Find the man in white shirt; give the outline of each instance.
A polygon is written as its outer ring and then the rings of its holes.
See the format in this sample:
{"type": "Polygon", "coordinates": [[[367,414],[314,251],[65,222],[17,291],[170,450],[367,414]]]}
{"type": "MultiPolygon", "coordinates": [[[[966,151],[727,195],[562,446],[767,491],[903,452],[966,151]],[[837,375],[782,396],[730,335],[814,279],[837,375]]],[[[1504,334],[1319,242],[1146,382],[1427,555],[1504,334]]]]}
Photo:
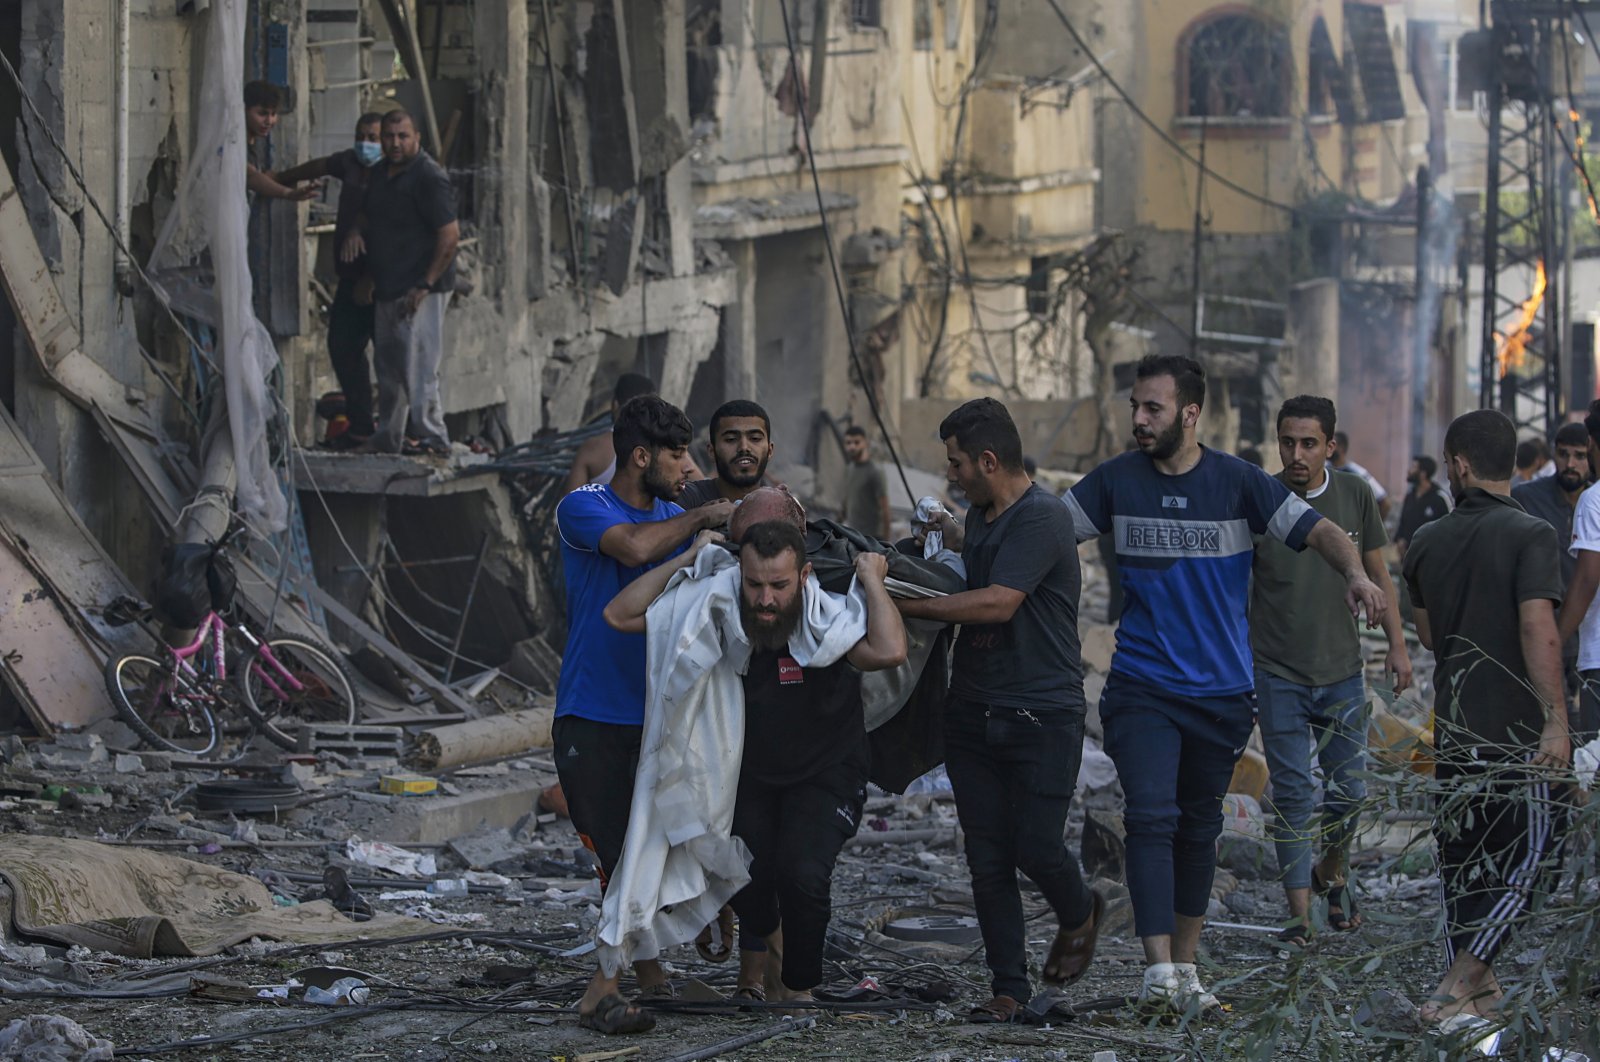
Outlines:
{"type": "MultiPolygon", "coordinates": [[[[1582,684],[1576,706],[1569,709],[1573,748],[1579,747],[1595,737],[1600,727],[1600,602],[1596,602],[1596,590],[1600,585],[1600,490],[1590,487],[1579,498],[1573,518],[1570,552],[1576,562],[1566,596],[1558,616],[1559,637],[1564,641],[1576,633],[1579,639],[1577,667],[1582,684]]],[[[1600,458],[1600,400],[1590,404],[1584,424],[1587,431],[1590,467],[1595,469],[1600,458]]]]}

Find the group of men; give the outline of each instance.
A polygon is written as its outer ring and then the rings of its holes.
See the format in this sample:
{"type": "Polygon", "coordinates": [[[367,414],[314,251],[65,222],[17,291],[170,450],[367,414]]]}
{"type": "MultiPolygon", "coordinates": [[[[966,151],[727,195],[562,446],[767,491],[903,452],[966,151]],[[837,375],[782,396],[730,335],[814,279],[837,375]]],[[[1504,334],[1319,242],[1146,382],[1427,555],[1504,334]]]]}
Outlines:
{"type": "Polygon", "coordinates": [[[318,194],[323,180],[334,177],[340,184],[334,239],[338,283],[329,312],[328,351],[343,397],[347,429],[330,441],[338,449],[443,456],[451,451],[440,395],[440,372],[444,351],[444,313],[455,284],[455,259],[460,236],[454,190],[447,172],[422,149],[415,121],[404,109],[364,114],[357,120],[352,147],[293,167],[273,168],[265,149],[282,103],[282,90],[271,82],[255,81],[245,85],[244,97],[249,157],[247,188],[256,199],[306,200],[318,194]],[[376,408],[366,351],[370,343],[377,384],[376,408]]]}
{"type": "MultiPolygon", "coordinates": [[[[900,665],[908,649],[902,618],[958,626],[942,732],[991,982],[991,998],[970,1009],[973,1022],[1024,1021],[1032,995],[1019,869],[1040,889],[1058,926],[1039,972],[1047,984],[1071,984],[1091,965],[1106,907],[1063,842],[1083,746],[1086,707],[1077,623],[1080,541],[1111,534],[1126,599],[1099,714],[1125,796],[1127,884],[1146,960],[1141,1005],[1191,1015],[1218,1006],[1197,965],[1229,780],[1258,720],[1272,778],[1273,835],[1288,907],[1282,940],[1303,946],[1317,929],[1350,930],[1361,923],[1347,859],[1361,800],[1368,709],[1358,625],[1385,631],[1388,684],[1400,692],[1414,677],[1385,560],[1381,503],[1361,477],[1335,464],[1339,435],[1333,402],[1313,395],[1289,399],[1277,413],[1278,475],[1197,442],[1206,389],[1202,366],[1185,356],[1151,356],[1138,364],[1131,399],[1134,449],[1101,465],[1059,498],[1031,481],[1012,417],[995,399],[967,401],[941,423],[949,480],[972,504],[963,522],[941,513],[915,534],[939,530],[964,562],[968,589],[945,596],[890,598],[879,553],[861,551],[855,571],[868,622],[847,655],[818,668],[803,663],[796,628],[819,589],[809,575],[802,506],[784,490],[760,486],[772,450],[770,417],[752,401],[726,403],[709,424],[716,477],[690,484],[689,420],[657,395],[635,396],[616,410],[611,478],[567,494],[557,511],[567,578],[570,632],[557,700],[556,760],[575,825],[608,877],[624,847],[646,697],[644,638],[655,602],[695,575],[705,549],[738,550],[741,632],[722,651],[750,654],[742,684],[747,727],[732,830],[751,851],[750,882],[731,902],[743,925],[740,989],[757,999],[763,966],[779,999],[803,1006],[821,981],[832,866],[859,819],[868,769],[859,672],[900,665]]],[[[1512,925],[1527,912],[1561,837],[1550,777],[1570,756],[1555,604],[1563,598],[1555,530],[1509,497],[1515,436],[1504,416],[1483,410],[1457,419],[1444,440],[1455,511],[1413,531],[1403,566],[1421,638],[1437,654],[1436,759],[1444,789],[1439,826],[1450,969],[1421,1013],[1433,1021],[1486,1013],[1501,993],[1491,966],[1512,925]]],[[[621,996],[617,971],[598,971],[578,1006],[583,1024],[607,1032],[639,1031],[654,1024],[642,1002],[672,993],[659,964],[636,963],[640,1001],[621,996]]],[[[1600,503],[1577,510],[1578,572],[1600,586],[1600,503]]]]}

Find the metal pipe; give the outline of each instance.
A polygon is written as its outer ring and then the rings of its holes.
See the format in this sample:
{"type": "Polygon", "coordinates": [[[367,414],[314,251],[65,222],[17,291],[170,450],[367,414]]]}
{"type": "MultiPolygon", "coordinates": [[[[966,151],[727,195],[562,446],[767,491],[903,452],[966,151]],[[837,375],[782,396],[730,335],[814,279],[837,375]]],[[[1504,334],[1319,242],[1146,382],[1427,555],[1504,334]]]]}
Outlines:
{"type": "Polygon", "coordinates": [[[666,1059],[662,1062],[696,1062],[717,1057],[739,1048],[762,1042],[780,1036],[812,1028],[817,1023],[814,1015],[805,1017],[786,1019],[776,1025],[766,1027],[744,1035],[717,1043],[693,1049],[666,1059]]]}
{"type": "Polygon", "coordinates": [[[470,612],[491,540],[489,534],[485,533],[483,538],[460,614],[460,619],[445,671],[443,680],[446,685],[450,683],[470,616],[470,612]]]}
{"type": "Polygon", "coordinates": [[[132,0],[116,0],[116,82],[114,226],[118,245],[114,251],[115,274],[119,289],[127,290],[130,262],[123,249],[129,245],[131,224],[130,155],[129,123],[131,107],[130,92],[131,10],[132,0]]]}

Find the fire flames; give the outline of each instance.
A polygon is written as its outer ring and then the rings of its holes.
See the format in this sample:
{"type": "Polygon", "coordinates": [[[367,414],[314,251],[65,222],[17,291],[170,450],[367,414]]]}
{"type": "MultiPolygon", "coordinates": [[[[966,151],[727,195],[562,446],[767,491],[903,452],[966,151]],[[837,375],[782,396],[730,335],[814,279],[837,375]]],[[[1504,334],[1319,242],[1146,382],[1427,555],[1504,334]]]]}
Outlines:
{"type": "Polygon", "coordinates": [[[1508,334],[1495,333],[1495,338],[1499,344],[1497,355],[1499,374],[1503,380],[1509,373],[1522,370],[1527,358],[1526,346],[1530,338],[1530,332],[1544,299],[1547,286],[1547,277],[1545,264],[1542,259],[1538,261],[1533,289],[1529,297],[1522,302],[1516,327],[1508,334]]]}
{"type": "Polygon", "coordinates": [[[1582,129],[1581,115],[1576,109],[1569,107],[1569,119],[1572,123],[1574,131],[1575,148],[1572,154],[1572,159],[1583,180],[1588,207],[1593,220],[1600,226],[1600,203],[1597,203],[1593,186],[1589,179],[1584,154],[1585,140],[1582,129]]]}

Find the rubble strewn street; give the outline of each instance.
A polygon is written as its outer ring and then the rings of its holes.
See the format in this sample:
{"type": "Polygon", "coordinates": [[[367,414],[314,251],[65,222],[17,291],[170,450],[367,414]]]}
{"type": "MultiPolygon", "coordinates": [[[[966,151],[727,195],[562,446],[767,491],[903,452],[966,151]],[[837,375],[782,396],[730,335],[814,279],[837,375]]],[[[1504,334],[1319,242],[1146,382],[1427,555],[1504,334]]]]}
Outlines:
{"type": "Polygon", "coordinates": [[[1600,1062],[1600,154],[1600,48],[1584,0],[8,0],[0,5],[0,1062],[170,1058],[627,1060],[1600,1062]]]}
{"type": "MultiPolygon", "coordinates": [[[[685,945],[665,956],[678,999],[660,1003],[657,1029],[622,1043],[576,1027],[572,1009],[588,971],[583,952],[597,921],[599,894],[591,860],[566,819],[535,805],[555,776],[546,750],[432,775],[438,791],[416,795],[384,795],[380,779],[404,773],[395,763],[298,756],[287,770],[275,753],[221,772],[141,750],[118,723],[53,742],[9,742],[0,781],[0,834],[90,839],[116,851],[147,850],[250,876],[283,908],[327,898],[341,912],[376,911],[417,920],[399,936],[372,937],[358,920],[317,944],[253,938],[200,957],[136,957],[18,936],[8,915],[0,976],[0,1024],[26,1015],[60,1015],[137,1058],[185,1040],[203,1041],[192,1053],[279,1059],[484,1057],[598,1059],[619,1048],[651,1060],[767,1030],[781,1020],[780,1005],[729,1002],[737,962],[710,964],[685,945]],[[218,777],[296,780],[301,794],[276,813],[233,814],[196,808],[196,787],[218,777]],[[429,806],[501,793],[517,793],[516,815],[482,803],[496,819],[426,842],[429,806]]],[[[1115,822],[1121,803],[1114,773],[1100,768],[1092,736],[1068,835],[1110,903],[1096,962],[1044,1024],[978,1028],[956,1018],[987,986],[949,784],[936,772],[903,796],[870,796],[861,831],[837,864],[824,1000],[815,1025],[735,1054],[735,1058],[1038,1059],[1245,1057],[1246,1031],[1285,1000],[1298,1014],[1284,1019],[1279,1057],[1345,1058],[1396,1051],[1410,1011],[1383,1007],[1386,993],[1415,1000],[1436,974],[1435,875],[1428,852],[1427,823],[1399,772],[1389,768],[1354,857],[1367,923],[1354,934],[1323,933],[1308,952],[1291,954],[1275,941],[1283,901],[1256,800],[1240,795],[1223,841],[1203,959],[1229,1011],[1223,1018],[1196,1026],[1148,1025],[1122,1004],[1137,992],[1144,963],[1115,864],[1115,835],[1083,844],[1084,819],[1115,822]],[[1291,1054],[1287,1045],[1309,1035],[1312,1044],[1291,1054]]],[[[1513,976],[1538,969],[1563,929],[1550,921],[1528,936],[1507,970],[1513,976]]],[[[1032,963],[1040,963],[1053,930],[1049,910],[1023,879],[1032,963]]],[[[1085,633],[1092,643],[1106,602],[1103,576],[1086,558],[1085,633]]],[[[1549,1014],[1574,1050],[1594,1036],[1593,1013],[1549,1014]]],[[[1600,901],[1595,877],[1565,883],[1590,922],[1600,901]]]]}

